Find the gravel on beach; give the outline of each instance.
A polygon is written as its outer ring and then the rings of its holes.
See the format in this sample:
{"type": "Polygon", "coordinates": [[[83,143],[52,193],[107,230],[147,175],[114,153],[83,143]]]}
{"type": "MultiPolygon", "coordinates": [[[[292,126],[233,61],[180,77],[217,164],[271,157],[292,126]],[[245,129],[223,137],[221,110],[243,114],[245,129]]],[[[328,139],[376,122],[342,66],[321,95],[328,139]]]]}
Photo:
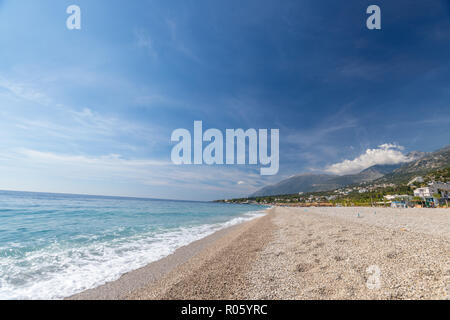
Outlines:
{"type": "Polygon", "coordinates": [[[122,293],[107,296],[122,299],[336,299],[450,299],[450,209],[338,208],[296,208],[276,207],[269,210],[266,216],[228,229],[179,250],[172,255],[139,271],[133,272],[103,288],[103,296],[99,295],[102,291],[91,290],[90,295],[83,298],[103,298],[105,292],[117,291],[122,293]],[[139,274],[152,274],[156,270],[160,271],[158,277],[143,279],[139,274]],[[128,285],[130,276],[138,285],[128,285]],[[161,264],[168,268],[166,272],[161,272],[161,264]]]}
{"type": "Polygon", "coordinates": [[[450,292],[450,210],[363,208],[278,208],[272,219],[276,227],[274,239],[262,251],[248,274],[250,285],[246,291],[246,298],[251,299],[448,299],[450,292]]]}

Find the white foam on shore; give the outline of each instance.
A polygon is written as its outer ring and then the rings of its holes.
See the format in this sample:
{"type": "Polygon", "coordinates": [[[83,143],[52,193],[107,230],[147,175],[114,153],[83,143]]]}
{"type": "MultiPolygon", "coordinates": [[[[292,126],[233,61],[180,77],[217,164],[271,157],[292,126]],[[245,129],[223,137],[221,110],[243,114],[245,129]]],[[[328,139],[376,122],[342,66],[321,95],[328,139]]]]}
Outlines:
{"type": "Polygon", "coordinates": [[[266,210],[249,212],[224,223],[208,224],[186,228],[182,227],[165,233],[147,234],[138,234],[125,239],[115,239],[111,241],[102,243],[95,243],[85,246],[71,247],[56,243],[44,249],[31,252],[25,256],[23,263],[18,263],[13,257],[7,257],[0,259],[0,269],[5,277],[0,278],[0,299],[51,300],[64,298],[118,279],[121,275],[144,266],[172,254],[176,249],[201,239],[219,230],[266,215],[266,210]]]}

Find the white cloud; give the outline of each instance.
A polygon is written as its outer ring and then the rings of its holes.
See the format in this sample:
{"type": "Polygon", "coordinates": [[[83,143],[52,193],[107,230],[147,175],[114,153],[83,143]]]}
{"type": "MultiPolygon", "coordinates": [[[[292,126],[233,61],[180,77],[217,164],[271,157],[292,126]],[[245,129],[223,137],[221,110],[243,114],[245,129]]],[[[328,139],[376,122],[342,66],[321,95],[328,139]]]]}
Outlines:
{"type": "Polygon", "coordinates": [[[348,174],[354,174],[372,166],[377,165],[396,164],[411,161],[412,159],[402,153],[403,147],[395,144],[386,143],[381,145],[375,149],[367,149],[363,154],[352,160],[347,160],[328,166],[325,171],[335,174],[341,175],[348,174]]]}
{"type": "Polygon", "coordinates": [[[313,146],[315,147],[329,136],[343,130],[351,129],[357,127],[358,121],[355,119],[348,116],[343,119],[336,120],[336,115],[326,120],[321,122],[320,125],[315,128],[309,130],[299,131],[294,132],[288,135],[286,139],[290,143],[298,145],[302,147],[309,147],[313,146]]]}
{"type": "Polygon", "coordinates": [[[154,58],[157,58],[158,56],[157,52],[154,47],[152,39],[143,29],[138,29],[140,30],[135,30],[134,34],[135,32],[136,43],[138,47],[146,49],[150,55],[154,58]]]}
{"type": "MultiPolygon", "coordinates": [[[[89,143],[100,142],[104,145],[113,145],[118,148],[130,150],[138,150],[143,145],[150,147],[167,143],[167,129],[153,123],[151,125],[128,121],[113,113],[109,114],[101,113],[84,106],[75,108],[55,100],[42,89],[24,82],[9,80],[0,76],[0,97],[4,96],[11,100],[22,102],[27,101],[34,103],[31,108],[21,104],[5,104],[0,111],[1,115],[0,123],[3,127],[10,126],[20,129],[20,133],[26,133],[47,143],[52,139],[58,139],[58,142],[81,144],[88,141],[89,143]],[[139,140],[140,144],[117,143],[117,137],[125,137],[139,140]]],[[[17,132],[5,130],[14,140],[17,136],[17,132]]],[[[164,96],[158,96],[161,101],[164,96]]]]}
{"type": "Polygon", "coordinates": [[[174,49],[178,51],[186,57],[196,62],[196,63],[203,64],[203,62],[195,53],[191,48],[187,46],[184,40],[179,35],[179,29],[177,24],[174,20],[170,19],[166,19],[166,22],[170,36],[171,39],[170,44],[174,49]]]}
{"type": "Polygon", "coordinates": [[[10,81],[2,77],[0,80],[0,87],[8,92],[18,99],[22,99],[26,100],[46,106],[51,103],[51,99],[44,93],[32,87],[25,84],[16,82],[10,81]]]}
{"type": "Polygon", "coordinates": [[[106,195],[142,196],[156,198],[164,198],[202,200],[210,200],[222,198],[235,198],[249,194],[260,188],[266,179],[260,176],[258,168],[251,170],[238,166],[176,166],[167,160],[144,158],[139,159],[126,158],[118,154],[96,155],[58,153],[25,148],[18,148],[0,151],[0,176],[2,176],[2,188],[6,190],[26,190],[31,191],[99,194],[106,195]],[[245,181],[239,179],[245,176],[245,181]]]}
{"type": "Polygon", "coordinates": [[[28,149],[19,149],[18,152],[31,159],[34,161],[40,161],[46,163],[53,163],[57,162],[66,165],[71,165],[75,164],[80,165],[88,165],[101,167],[118,168],[145,168],[151,166],[160,166],[169,165],[170,163],[166,161],[152,160],[147,159],[141,160],[133,160],[125,159],[120,155],[114,154],[97,157],[78,155],[69,155],[59,154],[28,149]]]}

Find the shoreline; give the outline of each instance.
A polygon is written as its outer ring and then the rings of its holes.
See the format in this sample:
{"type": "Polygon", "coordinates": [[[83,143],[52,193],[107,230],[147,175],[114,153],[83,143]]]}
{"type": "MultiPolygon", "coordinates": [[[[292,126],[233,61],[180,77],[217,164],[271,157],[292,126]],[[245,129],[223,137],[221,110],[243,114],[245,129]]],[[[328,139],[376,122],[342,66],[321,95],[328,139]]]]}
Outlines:
{"type": "Polygon", "coordinates": [[[257,217],[216,231],[209,235],[177,249],[171,254],[158,260],[149,263],[143,267],[128,272],[124,274],[118,279],[64,298],[64,300],[119,300],[126,299],[131,293],[141,289],[158,281],[177,267],[186,262],[210,246],[216,241],[222,238],[243,226],[267,215],[272,208],[264,209],[265,215],[261,217],[257,217]]]}
{"type": "Polygon", "coordinates": [[[401,300],[406,299],[450,299],[450,218],[448,210],[372,208],[299,208],[273,207],[268,209],[266,215],[219,231],[178,250],[172,255],[124,275],[118,280],[74,296],[69,299],[179,300],[277,300],[346,299],[350,300],[367,299],[401,300]],[[375,289],[370,286],[373,278],[370,270],[379,270],[379,283],[375,282],[375,289]]]}

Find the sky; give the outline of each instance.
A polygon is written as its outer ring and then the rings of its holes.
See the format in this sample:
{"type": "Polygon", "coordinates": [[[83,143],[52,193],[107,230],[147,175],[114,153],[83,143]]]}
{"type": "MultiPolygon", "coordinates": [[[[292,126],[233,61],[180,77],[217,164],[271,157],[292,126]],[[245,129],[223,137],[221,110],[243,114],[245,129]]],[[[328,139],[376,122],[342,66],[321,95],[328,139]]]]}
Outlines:
{"type": "Polygon", "coordinates": [[[399,0],[395,1],[267,0],[192,1],[108,0],[0,0],[0,189],[194,200],[210,200],[245,196],[268,184],[277,182],[290,176],[307,172],[337,174],[355,173],[375,164],[405,162],[409,151],[433,151],[449,144],[450,130],[450,1],[439,0],[429,1],[399,0]],[[171,133],[178,128],[193,130],[194,121],[202,121],[205,128],[280,129],[280,170],[276,176],[261,176],[256,165],[174,165],[171,161],[171,133]],[[367,7],[373,3],[381,8],[382,30],[367,30],[367,7]],[[81,30],[67,30],[68,5],[78,5],[81,9],[81,30]]]}

